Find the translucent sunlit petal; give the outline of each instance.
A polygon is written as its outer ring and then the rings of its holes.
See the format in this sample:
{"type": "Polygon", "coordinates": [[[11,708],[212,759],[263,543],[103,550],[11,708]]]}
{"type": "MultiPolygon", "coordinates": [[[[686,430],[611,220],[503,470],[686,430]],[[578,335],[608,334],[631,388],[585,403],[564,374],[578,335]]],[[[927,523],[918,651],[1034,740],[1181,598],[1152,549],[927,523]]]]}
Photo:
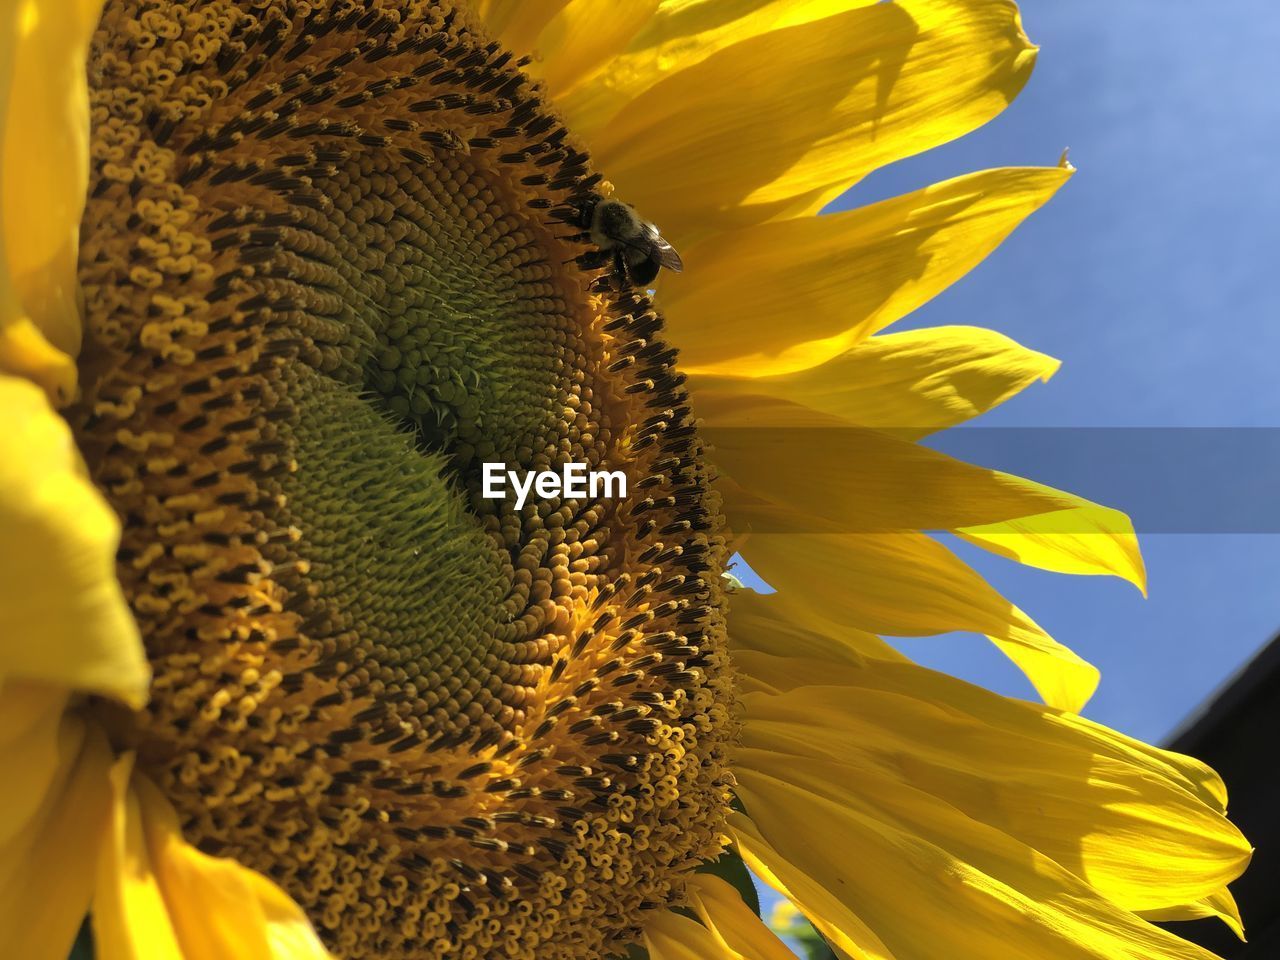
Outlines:
{"type": "Polygon", "coordinates": [[[778,754],[780,770],[791,756],[833,760],[844,766],[840,782],[853,782],[891,817],[898,791],[920,791],[1046,855],[1119,906],[1134,912],[1196,905],[1239,875],[1250,857],[1250,847],[1225,817],[1193,792],[1165,762],[1111,749],[1111,736],[1090,723],[1061,723],[1051,709],[1012,701],[919,666],[868,659],[860,666],[791,662],[748,653],[738,658],[745,673],[768,678],[794,670],[808,682],[783,692],[748,693],[742,742],[760,754],[778,754]]]}
{"type": "Polygon", "coordinates": [[[589,137],[601,132],[626,105],[670,74],[692,67],[723,48],[770,31],[828,17],[870,4],[876,0],[662,0],[657,11],[622,53],[558,98],[559,105],[576,128],[589,137]]]}
{"type": "Polygon", "coordinates": [[[1044,517],[1046,533],[1056,532],[1132,538],[1132,527],[1118,511],[1102,508],[1076,496],[1012,475],[969,464],[888,433],[856,426],[787,401],[744,395],[728,410],[712,405],[720,428],[711,434],[716,464],[734,483],[726,500],[730,515],[750,529],[767,529],[768,518],[779,509],[828,521],[835,528],[859,533],[904,530],[948,530],[1044,517]],[[1107,532],[1105,521],[1118,517],[1119,529],[1107,532]]]}
{"type": "Polygon", "coordinates": [[[987,525],[956,528],[955,533],[971,543],[1024,564],[1061,573],[1120,576],[1146,593],[1146,571],[1130,520],[1121,512],[1094,505],[1089,505],[1069,512],[1018,518],[987,525]]]}
{"type": "Polygon", "coordinates": [[[819,615],[805,624],[820,632],[830,622],[888,636],[923,636],[956,631],[984,633],[1023,670],[1047,703],[1069,710],[1079,710],[1097,688],[1098,670],[1045,633],[1032,619],[993,590],[982,578],[939,543],[921,534],[768,533],[753,535],[742,548],[746,559],[768,584],[795,597],[819,615]]]}
{"type": "Polygon", "coordinates": [[[1228,889],[1223,888],[1195,903],[1160,909],[1138,911],[1143,918],[1153,922],[1179,921],[1214,917],[1222,921],[1240,941],[1245,941],[1244,927],[1241,915],[1233,896],[1228,889]]]}
{"type": "Polygon", "coordinates": [[[1052,960],[1211,960],[1213,955],[1147,923],[1107,901],[1066,870],[998,832],[920,794],[900,795],[897,806],[911,821],[879,815],[855,793],[839,801],[831,799],[824,778],[835,771],[819,762],[796,761],[792,768],[771,775],[744,769],[739,791],[750,815],[733,814],[730,822],[747,862],[777,876],[792,896],[835,945],[853,955],[881,960],[932,960],[941,952],[955,960],[987,960],[994,956],[1026,956],[1052,960]],[[929,889],[928,909],[913,911],[910,924],[900,921],[901,902],[916,889],[929,889]],[[949,847],[948,836],[963,838],[949,847]]]}
{"type": "Polygon", "coordinates": [[[733,411],[737,399],[754,396],[784,399],[864,427],[881,429],[901,438],[917,439],[983,414],[1036,381],[1047,381],[1059,367],[1059,361],[1024,347],[998,333],[974,327],[936,327],[868,337],[847,352],[817,366],[787,374],[759,377],[714,374],[690,376],[691,388],[703,418],[711,428],[720,425],[720,411],[733,411]]]}
{"type": "Polygon", "coordinates": [[[714,228],[739,227],[780,216],[816,210],[870,170],[961,136],[1000,113],[1029,77],[1035,53],[1022,32],[1014,5],[1000,0],[906,0],[900,3],[876,4],[753,37],[717,51],[695,65],[668,75],[629,103],[591,138],[593,150],[620,192],[677,239],[688,240],[714,228]]]}
{"type": "MultiPolygon", "coordinates": [[[[1030,705],[1039,712],[1045,725],[1065,728],[1073,732],[1063,736],[1082,737],[1095,741],[1095,749],[1140,769],[1151,767],[1217,813],[1225,813],[1227,796],[1222,780],[1210,767],[1195,758],[1149,745],[1082,717],[1076,713],[1046,706],[1030,705]]],[[[999,710],[1003,722],[1016,724],[1029,704],[1009,698],[996,698],[990,691],[912,664],[905,670],[887,667],[861,675],[863,684],[874,682],[886,688],[909,693],[914,682],[937,683],[934,692],[954,708],[979,717],[999,710]]],[[[791,658],[769,680],[769,688],[775,692],[790,690],[800,686],[821,686],[829,676],[821,660],[791,658]]],[[[751,673],[758,676],[762,671],[758,668],[751,673]]],[[[759,657],[765,654],[753,653],[749,657],[759,657]]]]}
{"type": "Polygon", "coordinates": [[[749,395],[707,403],[717,428],[708,434],[715,447],[715,461],[726,479],[722,486],[728,512],[741,529],[768,532],[830,529],[860,534],[907,530],[956,531],[975,544],[1012,559],[1061,572],[1116,575],[1144,587],[1144,568],[1131,521],[1118,511],[1013,475],[967,464],[889,433],[863,428],[786,400],[749,395]]]}
{"type": "MultiPolygon", "coordinates": [[[[1001,169],[976,173],[852,211],[764,224],[717,237],[681,251],[694,284],[682,276],[663,282],[660,297],[691,374],[713,373],[749,378],[787,374],[830,361],[948,288],[986,257],[1025,218],[1050,199],[1071,174],[1063,168],[1001,169]]],[[[674,241],[679,236],[663,224],[674,241]]]]}

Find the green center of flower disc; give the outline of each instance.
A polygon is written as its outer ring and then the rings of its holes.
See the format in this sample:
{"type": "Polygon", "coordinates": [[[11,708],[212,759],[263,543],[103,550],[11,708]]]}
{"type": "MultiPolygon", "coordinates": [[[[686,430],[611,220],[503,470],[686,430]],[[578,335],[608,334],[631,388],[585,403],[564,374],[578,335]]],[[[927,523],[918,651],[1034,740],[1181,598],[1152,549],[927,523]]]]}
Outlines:
{"type": "Polygon", "coordinates": [[[186,4],[109,2],[91,54],[92,167],[80,262],[88,340],[82,363],[84,398],[71,415],[92,473],[125,524],[118,566],[156,673],[148,710],[115,729],[179,811],[185,834],[206,851],[231,856],[282,883],[342,957],[605,957],[635,940],[646,910],[681,902],[686,873],[719,853],[730,780],[725,755],[735,736],[719,580],[724,551],[698,439],[660,319],[644,296],[611,288],[577,259],[592,251],[563,221],[600,180],[511,57],[443,3],[266,1],[186,4]],[[486,461],[524,472],[578,463],[627,476],[627,497],[483,498],[480,474],[486,461]]]}

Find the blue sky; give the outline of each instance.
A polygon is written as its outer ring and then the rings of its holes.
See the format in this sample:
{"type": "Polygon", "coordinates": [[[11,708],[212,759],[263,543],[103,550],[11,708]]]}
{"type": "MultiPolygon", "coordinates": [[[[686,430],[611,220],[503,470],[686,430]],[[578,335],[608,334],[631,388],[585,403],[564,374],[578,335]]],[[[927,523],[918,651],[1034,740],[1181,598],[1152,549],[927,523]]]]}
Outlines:
{"type": "MultiPolygon", "coordinates": [[[[1180,0],[1026,0],[1021,4],[1027,33],[1043,49],[1028,87],[1004,114],[969,137],[872,175],[835,204],[838,210],[895,195],[972,170],[1005,165],[1053,165],[1066,146],[1079,172],[1060,194],[968,277],[897,327],[963,323],[990,327],[1064,361],[1051,383],[1033,387],[978,422],[979,427],[1279,427],[1280,274],[1280,126],[1274,118],[1280,75],[1280,8],[1271,0],[1243,0],[1216,6],[1180,0]]],[[[1149,600],[1123,582],[1093,577],[1071,578],[1018,567],[962,545],[957,552],[1052,633],[1102,669],[1104,680],[1086,715],[1144,739],[1161,741],[1280,628],[1280,535],[1156,533],[1142,538],[1150,583],[1149,600]]],[[[903,649],[927,664],[1012,695],[1032,696],[1026,681],[980,637],[913,639],[903,649]]],[[[1185,468],[1206,499],[1239,500],[1240,492],[1199,465],[1190,447],[1185,468]]],[[[1177,433],[1166,433],[1168,457],[1151,471],[1151,488],[1189,482],[1179,468],[1177,433]]],[[[1061,457],[1034,461],[1034,451],[1018,458],[1017,471],[1051,484],[1065,472],[1061,457]]],[[[1130,498],[1143,486],[1128,476],[1116,488],[1130,498]]]]}
{"type": "MultiPolygon", "coordinates": [[[[1273,281],[1280,257],[1280,127],[1273,121],[1280,66],[1263,52],[1280,46],[1280,11],[1264,0],[1244,0],[1217,11],[1184,3],[1027,0],[1022,6],[1027,33],[1042,49],[1031,82],[1007,112],[968,138],[875,174],[841,200],[852,205],[894,195],[969,170],[1008,164],[1052,164],[1066,146],[1079,172],[1059,195],[968,277],[903,323],[914,326],[961,322],[991,327],[1064,361],[1051,383],[1032,388],[976,423],[980,427],[1280,427],[1280,391],[1275,385],[1280,343],[1280,288],[1273,281]]],[[[1069,578],[1021,568],[969,548],[961,554],[1054,635],[1103,668],[1103,682],[1087,714],[1145,739],[1162,739],[1280,628],[1280,599],[1273,585],[1280,566],[1280,537],[1273,534],[1151,534],[1142,538],[1150,583],[1148,600],[1124,583],[1097,578],[1069,578]]],[[[928,663],[1012,694],[1031,695],[1019,675],[979,638],[911,641],[910,653],[928,663]]],[[[1051,484],[1065,470],[1049,457],[1039,469],[1024,456],[1010,466],[1051,484]]],[[[1176,458],[1152,466],[1152,488],[1182,484],[1176,458]]],[[[1237,492],[1219,479],[1204,486],[1203,498],[1229,501],[1237,492]]],[[[1201,481],[1195,446],[1187,443],[1185,472],[1201,481]]],[[[1131,499],[1142,487],[1127,477],[1109,484],[1131,499]]],[[[1179,435],[1169,432],[1166,444],[1176,454],[1179,435]]],[[[1138,513],[1133,500],[1111,504],[1138,513]]]]}

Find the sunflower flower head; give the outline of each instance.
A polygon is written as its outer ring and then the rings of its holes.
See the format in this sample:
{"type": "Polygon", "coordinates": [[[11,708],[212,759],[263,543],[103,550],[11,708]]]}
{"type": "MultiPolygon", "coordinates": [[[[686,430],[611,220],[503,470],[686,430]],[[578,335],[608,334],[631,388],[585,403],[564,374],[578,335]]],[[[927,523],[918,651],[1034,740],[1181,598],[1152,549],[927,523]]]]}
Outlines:
{"type": "Polygon", "coordinates": [[[638,935],[645,908],[683,896],[679,877],[723,846],[732,697],[718,582],[724,547],[686,397],[653,307],[643,295],[611,288],[577,261],[590,250],[567,222],[599,178],[509,53],[478,35],[466,12],[438,4],[366,9],[356,5],[116,3],[107,9],[90,56],[93,168],[80,255],[92,378],[73,417],[98,484],[125,519],[118,564],[156,672],[149,707],[124,735],[198,847],[263,871],[292,893],[341,956],[583,956],[638,935]],[[532,471],[576,462],[624,473],[632,495],[620,501],[537,498],[522,507],[480,497],[480,463],[495,461],[532,471]]]}
{"type": "Polygon", "coordinates": [[[1004,556],[1062,572],[1143,576],[1127,519],[1068,494],[944,458],[913,441],[982,412],[1055,369],[1056,361],[971,327],[874,336],[973,266],[1068,178],[1069,168],[983,171],[860,211],[818,218],[816,210],[868,169],[971,130],[998,112],[1026,81],[1035,53],[1004,0],[567,3],[334,0],[78,1],[71,26],[46,2],[22,0],[0,30],[4,135],[0,393],[21,427],[0,437],[0,556],[9,643],[0,660],[0,762],[18,774],[0,831],[0,942],[61,960],[87,910],[101,957],[327,958],[778,960],[787,954],[749,904],[747,865],[786,896],[842,955],[894,960],[1011,955],[1067,960],[1207,959],[1147,920],[1216,915],[1239,927],[1226,886],[1249,858],[1213,772],[1078,718],[1098,675],[920,530],[948,529],[1004,556]],[[1049,705],[1012,702],[910,664],[877,634],[985,633],[1025,670],[1049,705]],[[648,291],[644,251],[610,249],[592,214],[615,195],[663,223],[690,269],[648,291]],[[618,495],[490,497],[484,478],[489,463],[530,475],[578,465],[619,478],[618,495]],[[837,425],[841,442],[797,459],[731,429],[710,450],[703,426],[775,429],[837,425]],[[781,590],[772,598],[742,590],[724,571],[738,549],[781,590]]]}

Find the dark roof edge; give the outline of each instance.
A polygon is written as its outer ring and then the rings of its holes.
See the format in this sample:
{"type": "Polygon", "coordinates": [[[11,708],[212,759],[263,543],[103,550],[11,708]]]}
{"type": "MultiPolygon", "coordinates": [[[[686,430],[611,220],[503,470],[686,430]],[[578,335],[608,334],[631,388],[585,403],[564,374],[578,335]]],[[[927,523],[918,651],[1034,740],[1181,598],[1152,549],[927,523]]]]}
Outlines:
{"type": "Polygon", "coordinates": [[[1274,685],[1280,682],[1280,635],[1276,635],[1200,705],[1190,713],[1165,740],[1169,750],[1196,755],[1198,748],[1235,714],[1265,694],[1276,695],[1274,685]]]}

